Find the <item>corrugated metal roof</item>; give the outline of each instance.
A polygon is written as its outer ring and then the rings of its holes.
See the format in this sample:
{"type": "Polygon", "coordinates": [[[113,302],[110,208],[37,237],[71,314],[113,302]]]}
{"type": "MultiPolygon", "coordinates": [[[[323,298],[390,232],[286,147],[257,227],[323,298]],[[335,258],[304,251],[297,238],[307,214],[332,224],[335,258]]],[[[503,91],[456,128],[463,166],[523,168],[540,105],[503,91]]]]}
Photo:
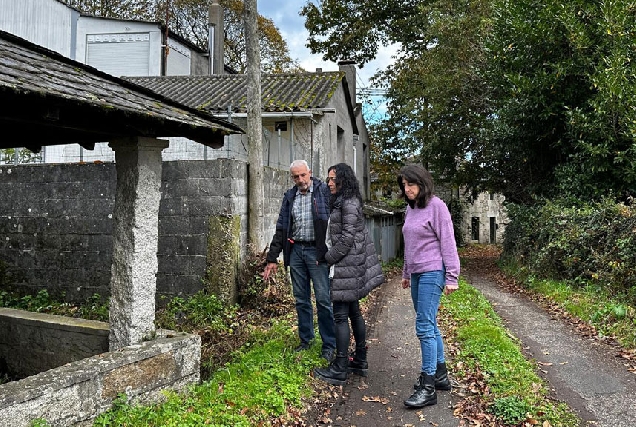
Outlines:
{"type": "Polygon", "coordinates": [[[2,138],[0,148],[20,146],[34,147],[76,142],[81,144],[108,141],[114,138],[137,136],[161,137],[182,136],[212,146],[222,146],[224,134],[243,132],[239,127],[202,112],[177,103],[146,89],[74,61],[8,33],[0,30],[0,125],[15,127],[21,125],[19,131],[11,132],[15,139],[2,138]]]}
{"type": "MultiPolygon", "coordinates": [[[[247,85],[247,78],[245,74],[226,75],[184,76],[141,77],[126,77],[125,79],[145,87],[164,96],[175,100],[191,107],[201,109],[211,113],[220,113],[230,111],[237,113],[246,112],[247,85]]],[[[262,107],[264,112],[291,112],[325,108],[338,87],[343,85],[344,72],[337,71],[333,72],[282,74],[269,74],[261,76],[261,83],[262,107]]]]}

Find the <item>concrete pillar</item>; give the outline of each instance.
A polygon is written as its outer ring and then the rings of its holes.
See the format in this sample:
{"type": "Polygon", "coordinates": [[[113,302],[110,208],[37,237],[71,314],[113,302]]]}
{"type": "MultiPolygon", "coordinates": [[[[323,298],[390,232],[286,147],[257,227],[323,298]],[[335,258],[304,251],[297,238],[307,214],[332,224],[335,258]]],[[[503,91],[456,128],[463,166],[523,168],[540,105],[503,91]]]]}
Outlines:
{"type": "Polygon", "coordinates": [[[109,145],[115,152],[117,176],[117,184],[114,211],[113,244],[113,256],[111,272],[110,325],[109,345],[110,351],[141,342],[154,336],[155,303],[158,237],[158,215],[160,200],[161,172],[162,166],[161,151],[169,145],[168,141],[141,137],[112,141],[109,145]]]}

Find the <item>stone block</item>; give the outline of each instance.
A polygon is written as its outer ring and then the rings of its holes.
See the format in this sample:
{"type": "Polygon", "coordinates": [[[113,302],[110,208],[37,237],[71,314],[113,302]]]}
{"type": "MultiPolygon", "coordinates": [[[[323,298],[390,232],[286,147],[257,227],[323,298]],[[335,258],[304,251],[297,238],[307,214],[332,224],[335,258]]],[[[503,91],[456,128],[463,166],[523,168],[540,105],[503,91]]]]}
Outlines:
{"type": "Polygon", "coordinates": [[[91,425],[94,418],[109,409],[114,399],[124,392],[131,403],[150,404],[165,400],[164,390],[185,391],[187,386],[199,382],[201,340],[198,336],[159,330],[156,339],[120,349],[114,352],[106,352],[39,373],[21,380],[0,385],[0,424],[4,427],[28,427],[33,420],[40,418],[46,420],[48,424],[60,427],[84,425],[91,425]]]}

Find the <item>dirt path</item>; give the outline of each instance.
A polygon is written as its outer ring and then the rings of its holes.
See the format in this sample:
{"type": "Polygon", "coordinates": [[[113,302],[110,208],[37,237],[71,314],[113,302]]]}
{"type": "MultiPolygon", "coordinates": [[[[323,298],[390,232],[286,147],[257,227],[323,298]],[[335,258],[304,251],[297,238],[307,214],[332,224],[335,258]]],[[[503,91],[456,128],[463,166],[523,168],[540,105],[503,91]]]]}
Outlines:
{"type": "MultiPolygon", "coordinates": [[[[548,380],[556,398],[566,402],[577,412],[583,421],[582,426],[615,427],[636,427],[636,377],[617,356],[616,348],[580,334],[568,323],[553,317],[524,295],[502,288],[490,277],[484,273],[490,260],[472,260],[461,274],[491,302],[511,333],[520,339],[527,356],[538,361],[541,367],[539,374],[548,380]]],[[[454,392],[438,392],[438,405],[416,410],[406,409],[402,402],[411,392],[413,383],[419,371],[420,350],[414,331],[413,314],[409,292],[400,287],[398,278],[393,278],[382,286],[375,305],[366,318],[369,329],[369,376],[365,379],[352,375],[326,417],[327,424],[344,427],[417,426],[457,427],[461,423],[453,414],[453,405],[461,399],[454,392]]]]}

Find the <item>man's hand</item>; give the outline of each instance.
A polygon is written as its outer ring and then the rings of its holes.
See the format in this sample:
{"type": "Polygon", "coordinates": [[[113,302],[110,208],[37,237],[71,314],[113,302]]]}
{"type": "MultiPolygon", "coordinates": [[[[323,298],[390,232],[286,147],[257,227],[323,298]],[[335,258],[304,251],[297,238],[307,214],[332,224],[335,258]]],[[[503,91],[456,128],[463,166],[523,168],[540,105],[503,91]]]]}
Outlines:
{"type": "Polygon", "coordinates": [[[263,279],[267,281],[270,277],[271,275],[275,275],[277,271],[278,264],[270,262],[269,264],[268,262],[263,273],[263,279]]]}
{"type": "Polygon", "coordinates": [[[405,289],[409,288],[410,286],[410,279],[406,278],[408,279],[403,278],[401,282],[402,287],[405,289]]]}

